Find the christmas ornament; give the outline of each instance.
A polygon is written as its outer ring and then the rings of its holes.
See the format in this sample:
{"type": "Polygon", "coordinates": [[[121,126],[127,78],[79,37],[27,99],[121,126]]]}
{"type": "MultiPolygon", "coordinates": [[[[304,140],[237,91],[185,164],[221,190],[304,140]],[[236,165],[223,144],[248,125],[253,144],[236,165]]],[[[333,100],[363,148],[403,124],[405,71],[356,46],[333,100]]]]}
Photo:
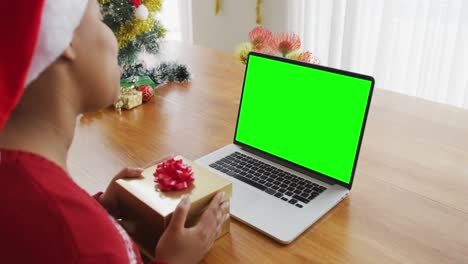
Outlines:
{"type": "Polygon", "coordinates": [[[146,6],[145,5],[141,5],[135,9],[135,15],[138,19],[142,20],[146,20],[148,18],[149,12],[146,6]]]}
{"type": "Polygon", "coordinates": [[[147,102],[150,101],[154,94],[153,88],[150,85],[147,84],[139,86],[137,90],[141,92],[142,92],[142,98],[143,102],[147,102]]]}
{"type": "Polygon", "coordinates": [[[107,0],[99,0],[104,23],[110,27],[116,36],[119,47],[119,65],[130,64],[135,62],[139,53],[143,50],[151,54],[156,54],[159,50],[159,46],[160,40],[164,38],[166,30],[158,20],[151,14],[155,14],[161,10],[161,0],[107,0]]]}
{"type": "Polygon", "coordinates": [[[159,190],[163,192],[172,191],[178,191],[186,189],[190,183],[191,183],[195,180],[193,171],[191,167],[183,162],[181,159],[177,160],[172,158],[163,162],[157,166],[156,170],[153,175],[155,176],[155,182],[157,182],[159,186],[159,190]]]}
{"type": "Polygon", "coordinates": [[[137,8],[141,5],[141,0],[131,0],[132,4],[137,8]]]}

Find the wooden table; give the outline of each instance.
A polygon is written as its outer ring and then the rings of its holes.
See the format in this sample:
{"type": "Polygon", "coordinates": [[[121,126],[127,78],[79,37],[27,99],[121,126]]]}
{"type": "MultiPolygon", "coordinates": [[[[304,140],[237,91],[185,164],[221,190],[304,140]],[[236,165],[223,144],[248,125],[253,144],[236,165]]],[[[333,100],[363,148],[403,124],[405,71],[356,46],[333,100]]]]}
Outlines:
{"type": "MultiPolygon", "coordinates": [[[[376,89],[373,99],[353,188],[349,196],[290,245],[283,246],[234,220],[231,226],[231,234],[217,241],[205,259],[205,263],[468,263],[468,111],[390,92],[376,89]]],[[[69,168],[74,179],[90,193],[104,190],[112,176],[124,166],[142,166],[168,154],[182,154],[188,158],[194,159],[232,142],[243,77],[243,67],[235,62],[232,55],[203,48],[176,43],[165,43],[159,60],[175,60],[190,65],[194,80],[186,84],[170,84],[160,88],[152,101],[133,110],[119,114],[110,109],[80,117],[69,159],[69,168]]]]}

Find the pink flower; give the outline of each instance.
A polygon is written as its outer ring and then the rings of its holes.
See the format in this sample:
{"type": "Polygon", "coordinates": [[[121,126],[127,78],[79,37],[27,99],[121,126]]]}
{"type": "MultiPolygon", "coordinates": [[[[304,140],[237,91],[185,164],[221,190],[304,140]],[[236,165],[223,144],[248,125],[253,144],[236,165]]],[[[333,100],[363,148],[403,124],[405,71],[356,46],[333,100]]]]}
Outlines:
{"type": "Polygon", "coordinates": [[[316,64],[320,64],[320,59],[316,56],[315,55],[311,55],[309,63],[316,64]]]}
{"type": "Polygon", "coordinates": [[[252,45],[253,46],[253,50],[258,51],[259,51],[267,46],[270,41],[272,36],[272,32],[271,31],[260,26],[256,26],[249,34],[249,41],[252,45]]]}
{"type": "Polygon", "coordinates": [[[298,60],[304,62],[310,62],[310,59],[312,55],[312,53],[308,51],[302,53],[298,56],[298,60]]]}
{"type": "Polygon", "coordinates": [[[277,52],[269,46],[265,45],[259,49],[255,50],[256,51],[264,54],[276,56],[277,54],[277,52]]]}
{"type": "Polygon", "coordinates": [[[319,59],[310,52],[309,51],[303,52],[296,51],[296,52],[289,53],[287,56],[288,58],[296,60],[313,64],[320,64],[320,63],[319,59]]]}
{"type": "Polygon", "coordinates": [[[236,57],[241,63],[246,64],[249,52],[253,51],[274,56],[280,56],[294,60],[296,60],[314,64],[319,64],[320,62],[318,58],[308,51],[301,51],[301,41],[299,36],[293,32],[287,33],[282,32],[273,34],[271,31],[261,26],[257,26],[250,31],[249,36],[249,42],[245,42],[240,44],[235,53],[236,57]]]}
{"type": "Polygon", "coordinates": [[[301,41],[299,37],[299,36],[294,33],[287,33],[279,32],[281,33],[277,33],[271,38],[270,42],[270,46],[275,50],[282,54],[284,58],[288,53],[297,50],[301,47],[301,41]]]}

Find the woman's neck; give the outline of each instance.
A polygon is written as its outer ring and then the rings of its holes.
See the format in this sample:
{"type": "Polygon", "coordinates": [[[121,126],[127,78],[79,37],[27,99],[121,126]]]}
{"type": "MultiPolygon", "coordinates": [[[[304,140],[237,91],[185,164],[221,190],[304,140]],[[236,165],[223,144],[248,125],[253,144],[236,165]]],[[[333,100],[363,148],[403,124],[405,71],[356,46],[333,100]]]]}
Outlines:
{"type": "Polygon", "coordinates": [[[0,148],[19,150],[26,151],[38,154],[56,163],[67,172],[67,161],[68,151],[73,140],[74,133],[76,122],[76,118],[79,113],[77,99],[70,94],[64,86],[56,85],[57,88],[51,87],[38,87],[39,85],[35,85],[36,87],[31,87],[27,88],[20,102],[10,117],[0,134],[0,148]]]}

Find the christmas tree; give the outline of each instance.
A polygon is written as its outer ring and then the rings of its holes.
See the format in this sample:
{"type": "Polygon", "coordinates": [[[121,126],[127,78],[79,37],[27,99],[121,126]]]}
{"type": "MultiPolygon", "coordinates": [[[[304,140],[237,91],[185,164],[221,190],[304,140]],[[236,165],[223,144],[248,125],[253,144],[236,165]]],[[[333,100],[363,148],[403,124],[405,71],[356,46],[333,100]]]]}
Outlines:
{"type": "Polygon", "coordinates": [[[162,63],[158,66],[154,68],[147,68],[145,64],[137,61],[138,54],[142,52],[153,54],[158,53],[160,41],[164,38],[166,32],[162,24],[156,19],[156,15],[161,9],[161,0],[99,0],[104,21],[113,31],[117,39],[119,47],[119,56],[118,58],[122,73],[122,77],[127,82],[137,82],[139,77],[146,76],[151,79],[153,88],[160,86],[170,81],[183,82],[190,80],[190,74],[186,66],[174,63],[162,63]]]}

